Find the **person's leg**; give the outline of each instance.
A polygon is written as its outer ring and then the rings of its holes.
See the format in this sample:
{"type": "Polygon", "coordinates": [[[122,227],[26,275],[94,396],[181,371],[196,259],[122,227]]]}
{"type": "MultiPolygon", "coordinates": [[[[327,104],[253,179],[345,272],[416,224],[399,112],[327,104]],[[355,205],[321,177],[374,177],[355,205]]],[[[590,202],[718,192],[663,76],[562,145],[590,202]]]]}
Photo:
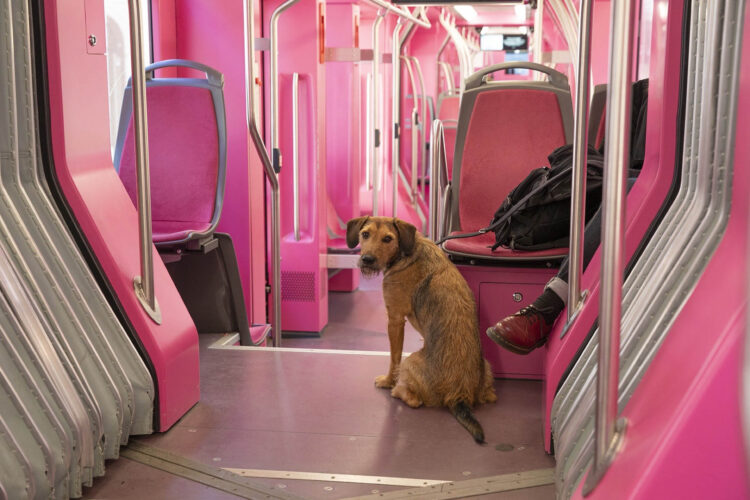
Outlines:
{"type": "MultiPolygon", "coordinates": [[[[545,286],[543,293],[528,306],[511,316],[505,318],[487,330],[487,335],[497,343],[516,353],[525,354],[545,343],[547,337],[559,315],[567,305],[568,299],[568,257],[562,261],[557,274],[545,286]]],[[[584,272],[600,244],[601,234],[601,206],[587,223],[584,229],[583,261],[584,272]]],[[[628,178],[626,186],[628,192],[635,182],[635,178],[628,178]]]]}

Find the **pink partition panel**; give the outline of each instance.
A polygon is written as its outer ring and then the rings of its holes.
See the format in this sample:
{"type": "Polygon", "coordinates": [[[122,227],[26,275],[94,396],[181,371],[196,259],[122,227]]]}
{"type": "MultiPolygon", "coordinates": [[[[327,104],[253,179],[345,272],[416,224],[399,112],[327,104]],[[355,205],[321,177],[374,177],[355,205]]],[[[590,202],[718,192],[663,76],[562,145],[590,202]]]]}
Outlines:
{"type": "Polygon", "coordinates": [[[55,169],[63,192],[84,234],[91,246],[150,359],[155,373],[158,392],[159,430],[166,430],[199,400],[199,364],[197,331],[157,252],[153,250],[155,289],[162,316],[161,326],[154,323],[144,312],[133,291],[133,277],[140,274],[139,264],[138,223],[136,211],[114,169],[110,153],[106,56],[88,54],[81,35],[86,32],[86,15],[83,2],[69,2],[45,0],[45,9],[52,140],[55,169]]]}
{"type": "MultiPolygon", "coordinates": [[[[742,383],[747,330],[748,262],[748,226],[750,179],[750,144],[746,139],[750,133],[750,31],[746,23],[744,28],[732,186],[732,210],[724,237],[697,285],[671,328],[660,349],[621,415],[629,420],[623,448],[590,498],[750,498],[750,466],[748,462],[747,435],[743,435],[742,397],[748,397],[742,383]]],[[[750,19],[750,3],[745,8],[745,20],[750,19]]],[[[573,498],[581,498],[580,488],[573,498]]]]}
{"type": "Polygon", "coordinates": [[[543,291],[544,286],[555,273],[555,269],[537,268],[521,268],[483,267],[459,265],[459,270],[467,281],[475,297],[477,304],[479,319],[479,333],[485,358],[490,362],[494,377],[511,378],[544,379],[545,349],[539,349],[528,355],[515,354],[500,347],[485,335],[485,330],[501,319],[514,313],[527,304],[543,291]]]}
{"type": "MultiPolygon", "coordinates": [[[[245,69],[243,17],[243,1],[237,0],[216,2],[211,0],[155,0],[154,9],[159,9],[155,19],[155,55],[158,59],[179,58],[200,62],[215,68],[224,75],[224,91],[227,131],[227,169],[224,202],[218,231],[230,234],[236,251],[245,302],[251,324],[266,323],[265,285],[266,281],[265,244],[265,224],[262,215],[265,211],[263,168],[249,138],[246,121],[245,100],[245,69]]],[[[256,97],[262,95],[256,89],[256,97]]],[[[256,5],[256,14],[261,9],[256,5]]],[[[260,75],[259,66],[255,74],[260,75]]]]}
{"type": "MultiPolygon", "coordinates": [[[[676,137],[678,133],[676,119],[678,106],[682,24],[682,7],[681,2],[662,0],[655,3],[654,10],[669,8],[669,17],[656,16],[654,20],[651,56],[651,72],[647,121],[645,161],[640,175],[627,197],[626,213],[625,258],[630,259],[663,203],[671,184],[675,165],[676,137]]],[[[601,265],[600,254],[597,250],[582,278],[582,289],[590,292],[580,313],[564,338],[560,339],[567,312],[563,313],[549,336],[547,363],[547,381],[544,392],[545,443],[549,452],[551,448],[550,411],[555,394],[581,344],[587,336],[598,316],[599,280],[601,265]]]]}
{"type": "MultiPolygon", "coordinates": [[[[333,60],[326,62],[326,117],[326,160],[327,194],[332,203],[328,206],[336,212],[328,216],[328,227],[336,233],[343,236],[343,230],[339,227],[336,215],[344,222],[360,215],[360,148],[362,115],[365,109],[364,94],[360,93],[361,80],[360,69],[363,63],[333,60]]],[[[359,46],[359,7],[350,1],[342,0],[338,2],[328,1],[326,7],[327,24],[336,28],[326,30],[326,47],[342,53],[339,49],[351,49],[359,46]]],[[[357,288],[360,274],[358,270],[345,269],[340,271],[329,280],[329,289],[333,291],[351,291],[357,288]]],[[[343,240],[339,238],[334,245],[345,246],[343,240]]]]}
{"type": "MultiPolygon", "coordinates": [[[[280,148],[283,160],[283,167],[279,178],[281,194],[281,231],[282,325],[284,330],[318,332],[326,325],[328,316],[328,282],[326,262],[323,258],[327,246],[326,223],[327,196],[326,192],[325,151],[326,138],[325,122],[325,68],[323,63],[325,4],[318,0],[299,2],[280,14],[278,35],[279,111],[280,148]],[[293,73],[299,73],[299,171],[300,241],[295,241],[293,209],[293,140],[292,89],[293,73]]],[[[263,3],[264,31],[268,29],[271,13],[282,1],[270,0],[263,3]]],[[[266,85],[265,92],[270,115],[270,87],[266,85]]],[[[266,63],[266,76],[271,68],[266,63]]],[[[270,132],[270,120],[265,130],[270,132]]]]}

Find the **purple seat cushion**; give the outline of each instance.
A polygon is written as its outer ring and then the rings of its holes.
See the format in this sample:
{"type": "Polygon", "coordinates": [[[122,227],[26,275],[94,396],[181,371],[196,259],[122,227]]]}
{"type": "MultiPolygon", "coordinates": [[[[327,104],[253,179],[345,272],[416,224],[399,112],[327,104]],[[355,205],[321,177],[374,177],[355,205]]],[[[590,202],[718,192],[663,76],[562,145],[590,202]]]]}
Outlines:
{"type": "MultiPolygon", "coordinates": [[[[218,132],[214,104],[209,90],[195,87],[181,86],[148,86],[147,97],[153,231],[155,242],[172,241],[176,236],[208,229],[213,216],[217,188],[219,161],[218,132]]],[[[131,118],[127,131],[120,162],[119,175],[134,204],[137,204],[133,122],[131,118]]]]}
{"type": "Polygon", "coordinates": [[[208,222],[185,222],[163,221],[152,221],[152,239],[154,243],[160,243],[184,240],[191,232],[195,232],[200,233],[208,230],[211,224],[208,222]]]}

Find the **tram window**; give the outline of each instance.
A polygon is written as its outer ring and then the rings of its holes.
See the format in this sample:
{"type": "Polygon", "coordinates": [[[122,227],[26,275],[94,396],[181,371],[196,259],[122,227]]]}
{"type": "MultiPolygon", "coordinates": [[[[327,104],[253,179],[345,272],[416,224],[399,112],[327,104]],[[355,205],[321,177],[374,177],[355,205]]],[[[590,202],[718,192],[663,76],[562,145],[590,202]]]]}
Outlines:
{"type": "MultiPolygon", "coordinates": [[[[106,23],[107,53],[108,88],[110,126],[111,152],[114,158],[114,153],[124,91],[131,73],[129,26],[129,17],[128,0],[104,0],[106,23]]],[[[144,8],[141,13],[142,17],[142,29],[144,53],[144,65],[151,64],[151,43],[150,16],[148,8],[144,8]]],[[[144,1],[143,5],[149,3],[144,1]]]]}
{"type": "MultiPolygon", "coordinates": [[[[524,61],[529,61],[529,55],[528,51],[507,51],[505,54],[505,62],[524,61]]],[[[529,75],[529,70],[521,68],[513,68],[506,70],[506,74],[529,75]]]]}
{"type": "MultiPolygon", "coordinates": [[[[638,36],[637,68],[637,79],[649,78],[649,72],[651,48],[652,30],[654,11],[654,0],[642,0],[640,7],[640,28],[638,36]]],[[[659,4],[659,14],[662,18],[666,18],[665,4],[659,4]]]]}

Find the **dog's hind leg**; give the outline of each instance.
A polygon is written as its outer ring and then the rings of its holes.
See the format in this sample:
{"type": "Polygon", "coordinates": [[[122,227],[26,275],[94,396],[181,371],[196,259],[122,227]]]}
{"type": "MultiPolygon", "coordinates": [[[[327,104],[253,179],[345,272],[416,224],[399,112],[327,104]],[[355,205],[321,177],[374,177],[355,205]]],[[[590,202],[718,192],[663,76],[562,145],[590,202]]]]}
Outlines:
{"type": "Polygon", "coordinates": [[[398,382],[391,392],[392,396],[402,400],[411,407],[416,408],[425,404],[424,397],[426,386],[426,381],[423,374],[425,365],[424,356],[421,350],[414,353],[404,360],[401,366],[398,382]]]}

